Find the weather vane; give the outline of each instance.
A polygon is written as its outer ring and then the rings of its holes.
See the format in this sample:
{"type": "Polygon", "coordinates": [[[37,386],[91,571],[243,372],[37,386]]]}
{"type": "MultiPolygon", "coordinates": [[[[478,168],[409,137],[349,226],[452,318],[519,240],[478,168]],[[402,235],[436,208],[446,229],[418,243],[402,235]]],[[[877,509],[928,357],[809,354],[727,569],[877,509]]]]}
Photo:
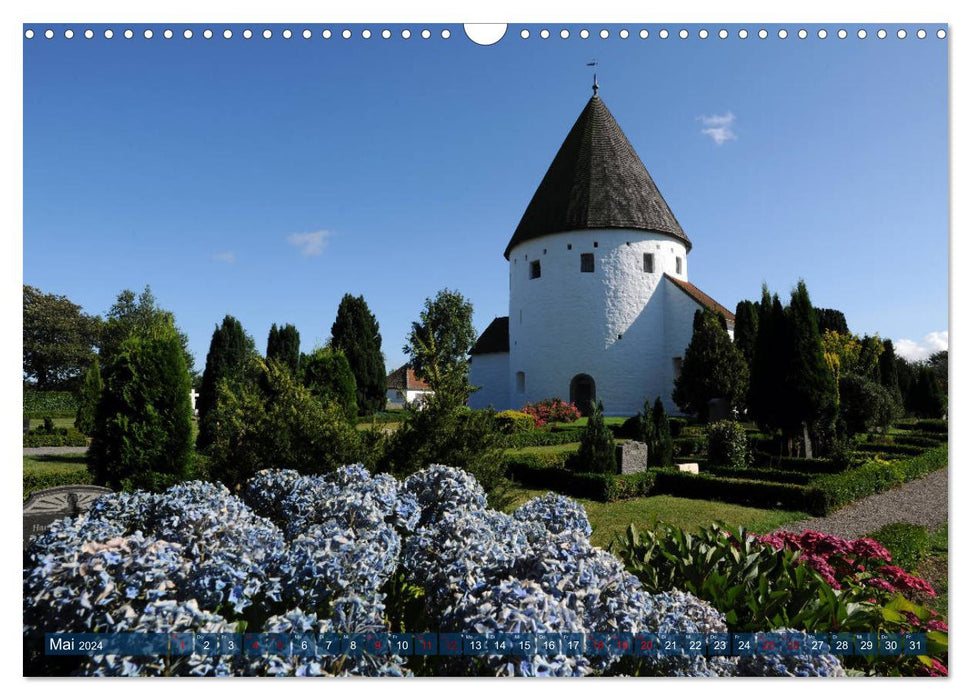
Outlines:
{"type": "MultiPolygon", "coordinates": [[[[597,80],[597,74],[594,70],[594,80],[592,88],[594,96],[597,96],[599,87],[597,80]]],[[[592,67],[596,68],[598,66],[598,62],[595,58],[586,64],[588,67],[592,67]]]]}

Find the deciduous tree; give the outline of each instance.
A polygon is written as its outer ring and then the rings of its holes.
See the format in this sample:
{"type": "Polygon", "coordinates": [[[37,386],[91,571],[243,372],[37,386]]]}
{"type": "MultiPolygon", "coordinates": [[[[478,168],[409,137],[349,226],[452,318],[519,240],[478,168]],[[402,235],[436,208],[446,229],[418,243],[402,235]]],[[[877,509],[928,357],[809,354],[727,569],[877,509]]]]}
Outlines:
{"type": "Polygon", "coordinates": [[[72,302],[65,296],[44,293],[35,287],[23,285],[23,375],[25,380],[32,381],[38,390],[65,389],[77,382],[93,361],[101,329],[101,318],[82,313],[81,306],[72,302]]]}

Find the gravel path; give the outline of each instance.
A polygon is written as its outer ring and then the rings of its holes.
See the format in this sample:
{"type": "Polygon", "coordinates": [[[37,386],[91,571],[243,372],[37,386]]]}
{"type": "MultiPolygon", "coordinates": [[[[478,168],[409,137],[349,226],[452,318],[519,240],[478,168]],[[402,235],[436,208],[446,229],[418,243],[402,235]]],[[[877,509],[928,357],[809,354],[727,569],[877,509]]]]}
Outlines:
{"type": "Polygon", "coordinates": [[[56,446],[52,447],[41,447],[23,448],[23,456],[61,455],[68,454],[83,454],[87,452],[88,447],[70,446],[56,446]]]}
{"type": "Polygon", "coordinates": [[[931,531],[948,521],[948,486],[947,469],[940,469],[922,478],[903,485],[890,491],[870,496],[847,506],[826,517],[813,518],[783,526],[785,530],[800,532],[808,529],[835,535],[845,538],[857,538],[872,532],[890,523],[903,522],[919,524],[931,531]]]}

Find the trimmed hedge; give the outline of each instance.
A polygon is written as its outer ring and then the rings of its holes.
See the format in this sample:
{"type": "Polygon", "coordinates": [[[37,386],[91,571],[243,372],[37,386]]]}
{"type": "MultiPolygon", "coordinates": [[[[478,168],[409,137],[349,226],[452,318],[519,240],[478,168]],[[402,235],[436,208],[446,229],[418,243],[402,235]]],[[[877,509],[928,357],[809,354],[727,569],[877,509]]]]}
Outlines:
{"type": "Polygon", "coordinates": [[[66,446],[87,447],[88,443],[86,436],[73,428],[68,428],[57,431],[53,433],[33,432],[23,434],[23,447],[53,447],[66,446]]]}
{"type": "Polygon", "coordinates": [[[748,479],[738,479],[702,474],[695,475],[676,471],[658,470],[654,482],[653,495],[664,494],[679,497],[712,500],[772,509],[781,508],[804,511],[811,494],[808,486],[784,484],[748,479]]]}
{"type": "Polygon", "coordinates": [[[788,457],[768,454],[763,452],[758,452],[754,454],[755,467],[813,474],[831,474],[843,471],[843,467],[827,459],[821,458],[788,457]]]}
{"type": "Polygon", "coordinates": [[[533,488],[547,488],[558,493],[575,497],[607,502],[649,495],[652,491],[655,473],[661,470],[651,470],[635,474],[604,474],[575,472],[561,466],[549,466],[531,454],[506,460],[507,475],[522,485],[533,488]]]}
{"type": "Polygon", "coordinates": [[[78,406],[77,397],[73,392],[65,391],[40,391],[24,390],[23,395],[23,405],[24,417],[32,418],[55,417],[62,418],[75,416],[78,406]]]}
{"type": "Polygon", "coordinates": [[[710,467],[704,471],[710,475],[738,479],[745,479],[797,485],[808,485],[817,475],[801,472],[772,469],[720,467],[710,467]]]}
{"type": "Polygon", "coordinates": [[[25,469],[23,476],[23,497],[25,502],[32,492],[53,487],[76,484],[92,484],[92,477],[85,465],[61,465],[56,466],[32,467],[25,469]]]}
{"type": "Polygon", "coordinates": [[[705,435],[695,436],[683,436],[673,440],[673,449],[675,457],[681,457],[706,454],[707,448],[707,438],[705,435]]]}
{"type": "Polygon", "coordinates": [[[582,434],[582,429],[572,429],[574,430],[554,432],[543,430],[533,430],[522,433],[506,435],[501,435],[498,439],[499,445],[506,448],[515,448],[549,446],[556,446],[580,441],[582,434]]]}
{"type": "Polygon", "coordinates": [[[915,431],[913,434],[899,435],[894,435],[894,443],[904,445],[911,445],[919,447],[929,448],[936,447],[947,442],[947,438],[938,434],[921,434],[915,431]]]}
{"type": "Polygon", "coordinates": [[[920,420],[906,420],[895,423],[894,427],[899,429],[935,433],[948,433],[948,421],[944,419],[922,419],[920,420]]]}
{"type": "Polygon", "coordinates": [[[899,444],[863,443],[855,447],[854,451],[868,454],[914,456],[922,454],[927,448],[913,445],[899,444]]]}
{"type": "Polygon", "coordinates": [[[893,462],[884,462],[872,461],[858,467],[839,474],[821,476],[811,482],[810,487],[815,493],[812,499],[815,508],[814,513],[827,514],[843,506],[873,494],[883,492],[947,466],[948,460],[947,446],[941,446],[925,452],[921,455],[893,462]]]}

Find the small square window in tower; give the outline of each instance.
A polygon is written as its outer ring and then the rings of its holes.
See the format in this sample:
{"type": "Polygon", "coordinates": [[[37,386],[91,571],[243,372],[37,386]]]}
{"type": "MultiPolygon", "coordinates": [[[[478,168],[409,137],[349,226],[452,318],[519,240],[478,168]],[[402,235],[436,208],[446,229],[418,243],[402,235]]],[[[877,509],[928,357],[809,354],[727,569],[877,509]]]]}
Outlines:
{"type": "Polygon", "coordinates": [[[654,273],[654,257],[652,253],[643,253],[643,271],[646,273],[654,273]]]}
{"type": "Polygon", "coordinates": [[[681,257],[677,257],[676,260],[676,274],[682,274],[682,261],[681,257]]]}
{"type": "Polygon", "coordinates": [[[594,272],[594,255],[591,253],[582,253],[580,257],[580,263],[581,261],[580,270],[582,272],[594,272]]]}
{"type": "Polygon", "coordinates": [[[541,268],[539,260],[535,260],[530,263],[530,279],[535,279],[541,277],[541,268]]]}

